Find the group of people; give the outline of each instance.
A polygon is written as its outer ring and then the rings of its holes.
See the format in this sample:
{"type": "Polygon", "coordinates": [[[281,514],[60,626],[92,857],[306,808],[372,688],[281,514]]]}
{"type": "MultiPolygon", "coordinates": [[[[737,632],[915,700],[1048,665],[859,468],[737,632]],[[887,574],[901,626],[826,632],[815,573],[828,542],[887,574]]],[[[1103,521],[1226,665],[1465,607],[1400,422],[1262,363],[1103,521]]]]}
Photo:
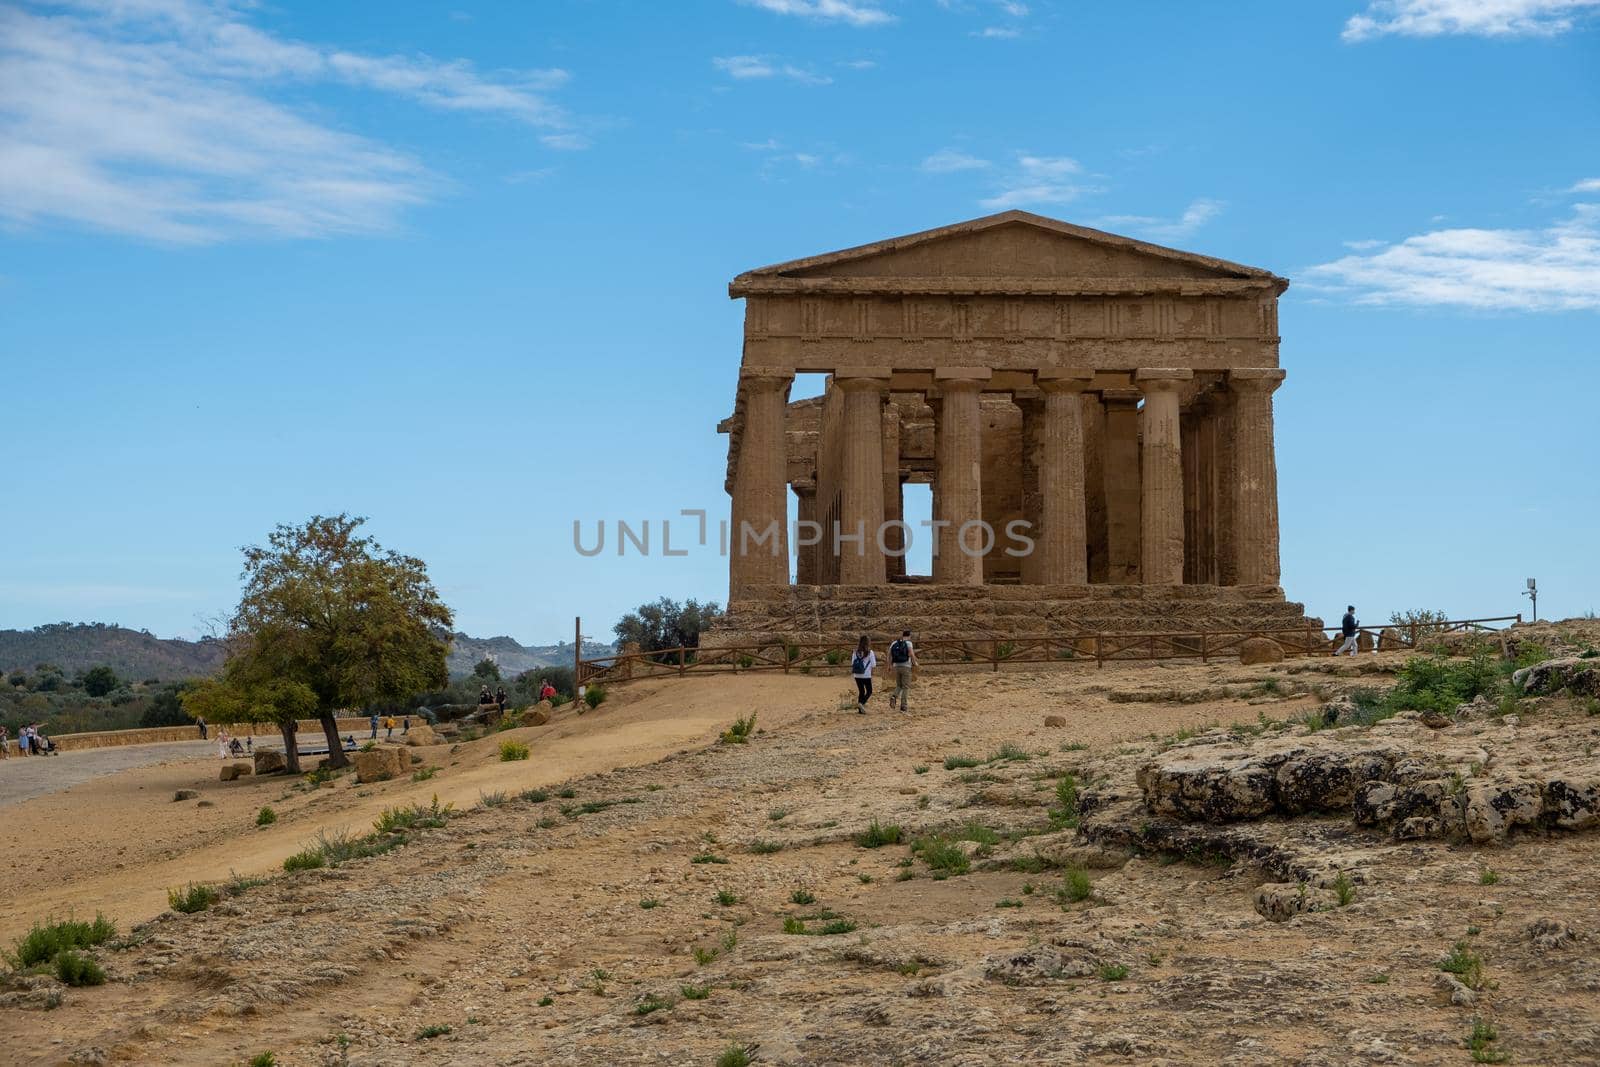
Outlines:
{"type": "MultiPolygon", "coordinates": [[[[914,669],[918,666],[911,630],[902,630],[902,635],[888,646],[889,663],[894,673],[895,687],[891,694],[889,705],[891,710],[909,711],[909,693],[912,685],[914,669]]],[[[865,714],[867,704],[873,693],[873,672],[878,664],[877,655],[871,647],[869,635],[861,635],[851,663],[851,673],[857,687],[858,714],[865,714]]]]}
{"type": "MultiPolygon", "coordinates": [[[[253,754],[253,736],[247,735],[243,743],[237,738],[230,735],[226,728],[219,730],[217,737],[219,758],[226,759],[233,757],[239,757],[253,754]]],[[[202,738],[207,737],[203,726],[202,727],[202,738]]]]}
{"type": "MultiPolygon", "coordinates": [[[[382,717],[381,722],[386,731],[386,740],[392,739],[394,730],[397,724],[396,718],[391,714],[382,717]]],[[[380,724],[380,717],[375,711],[370,717],[369,721],[371,730],[370,738],[376,740],[380,724]]],[[[411,719],[410,715],[403,715],[400,723],[402,730],[402,737],[409,733],[411,719]]]]}
{"type": "MultiPolygon", "coordinates": [[[[20,756],[56,754],[57,750],[56,746],[39,728],[39,724],[33,723],[21,727],[18,732],[17,742],[20,756]]],[[[0,725],[0,758],[8,758],[10,754],[9,730],[5,727],[0,725]]]]}
{"type": "Polygon", "coordinates": [[[479,707],[492,706],[504,713],[507,697],[502,685],[495,693],[491,693],[488,685],[482,685],[478,700],[479,707]]]}

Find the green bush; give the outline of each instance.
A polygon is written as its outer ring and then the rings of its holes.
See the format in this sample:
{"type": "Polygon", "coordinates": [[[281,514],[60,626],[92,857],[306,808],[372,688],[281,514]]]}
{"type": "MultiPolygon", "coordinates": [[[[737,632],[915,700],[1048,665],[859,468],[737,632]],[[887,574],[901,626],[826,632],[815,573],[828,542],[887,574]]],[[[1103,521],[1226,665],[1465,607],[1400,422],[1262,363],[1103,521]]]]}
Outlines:
{"type": "Polygon", "coordinates": [[[856,843],[863,848],[877,848],[886,845],[898,844],[901,839],[901,828],[895,824],[882,824],[875,816],[868,828],[856,836],[856,843]]]}
{"type": "Polygon", "coordinates": [[[912,851],[918,853],[937,879],[966,874],[970,869],[970,857],[953,841],[943,837],[935,836],[920,839],[912,845],[912,851]]]}
{"type": "Polygon", "coordinates": [[[1092,884],[1087,871],[1080,867],[1072,867],[1065,872],[1062,888],[1058,891],[1058,898],[1063,904],[1080,902],[1089,898],[1092,894],[1092,884]]]}
{"type": "Polygon", "coordinates": [[[321,851],[314,847],[309,847],[288,857],[283,862],[283,869],[289,872],[321,868],[326,865],[325,857],[321,851]]]}
{"type": "Polygon", "coordinates": [[[265,826],[273,824],[277,821],[277,816],[274,810],[269,806],[263,806],[258,812],[255,822],[256,826],[265,826]]]}
{"type": "Polygon", "coordinates": [[[584,695],[584,701],[590,709],[595,709],[605,701],[607,694],[603,686],[597,685],[591,685],[586,688],[584,695]]]}
{"type": "Polygon", "coordinates": [[[106,981],[105,973],[95,960],[74,951],[61,951],[55,958],[54,967],[56,978],[65,985],[78,987],[101,985],[106,981]]]}
{"type": "Polygon", "coordinates": [[[169,889],[168,893],[169,907],[174,911],[189,914],[201,912],[220,901],[221,897],[219,891],[214,887],[204,884],[191,883],[182,889],[169,889]]]}
{"type": "Polygon", "coordinates": [[[441,828],[454,813],[453,804],[441,805],[436,793],[430,806],[425,807],[420,804],[414,804],[409,807],[396,807],[383,810],[375,821],[374,828],[379,833],[390,833],[416,829],[441,828]]]}
{"type": "Polygon", "coordinates": [[[10,958],[15,968],[24,969],[51,961],[61,951],[97,946],[116,936],[115,925],[98,913],[93,923],[70,920],[41,925],[36,923],[28,933],[18,941],[10,958]]]}
{"type": "Polygon", "coordinates": [[[502,762],[520,761],[529,759],[531,749],[528,744],[511,740],[506,740],[499,745],[499,757],[502,762]]]}
{"type": "Polygon", "coordinates": [[[981,761],[975,758],[955,756],[950,756],[945,759],[943,765],[947,771],[971,768],[979,766],[981,761]]]}
{"type": "Polygon", "coordinates": [[[753,733],[755,729],[757,713],[752,711],[749,716],[737,719],[730,727],[721,734],[720,741],[724,744],[745,744],[753,733]]]}

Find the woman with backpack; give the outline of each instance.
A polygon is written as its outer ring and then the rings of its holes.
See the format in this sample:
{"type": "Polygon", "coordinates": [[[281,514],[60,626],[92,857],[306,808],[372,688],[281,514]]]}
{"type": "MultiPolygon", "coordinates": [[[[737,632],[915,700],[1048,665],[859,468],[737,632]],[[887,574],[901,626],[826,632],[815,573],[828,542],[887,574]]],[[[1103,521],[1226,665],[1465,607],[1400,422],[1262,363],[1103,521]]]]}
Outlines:
{"type": "Polygon", "coordinates": [[[858,691],[858,714],[865,714],[866,705],[872,694],[872,674],[877,662],[875,654],[870,648],[868,635],[861,635],[852,660],[851,669],[858,691]]]}

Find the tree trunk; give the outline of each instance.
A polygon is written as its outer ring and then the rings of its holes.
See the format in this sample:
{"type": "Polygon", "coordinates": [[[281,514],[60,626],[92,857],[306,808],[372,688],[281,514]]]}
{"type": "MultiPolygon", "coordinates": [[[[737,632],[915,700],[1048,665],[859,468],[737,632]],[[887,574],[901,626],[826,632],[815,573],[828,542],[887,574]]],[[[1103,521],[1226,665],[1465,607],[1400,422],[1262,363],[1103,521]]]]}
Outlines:
{"type": "Polygon", "coordinates": [[[326,711],[320,714],[319,718],[324,730],[329,748],[328,762],[327,766],[332,769],[339,769],[349,765],[349,760],[344,751],[338,733],[338,727],[334,712],[326,711]]]}
{"type": "Polygon", "coordinates": [[[297,721],[291,721],[287,723],[280,723],[280,729],[284,742],[284,748],[288,774],[302,774],[297,746],[297,721]]]}

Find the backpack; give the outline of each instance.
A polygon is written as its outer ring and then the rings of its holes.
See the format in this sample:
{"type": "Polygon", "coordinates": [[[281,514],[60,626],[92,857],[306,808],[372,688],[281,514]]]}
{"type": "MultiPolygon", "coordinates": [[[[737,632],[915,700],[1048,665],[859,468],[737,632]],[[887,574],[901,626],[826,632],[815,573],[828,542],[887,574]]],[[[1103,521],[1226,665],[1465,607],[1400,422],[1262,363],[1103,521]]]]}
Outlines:
{"type": "Polygon", "coordinates": [[[865,675],[867,668],[867,664],[866,657],[858,653],[853,657],[851,665],[852,674],[859,675],[865,675]]]}
{"type": "Polygon", "coordinates": [[[910,658],[910,649],[908,643],[903,639],[899,639],[892,643],[889,649],[891,664],[899,664],[908,662],[910,658]]]}

